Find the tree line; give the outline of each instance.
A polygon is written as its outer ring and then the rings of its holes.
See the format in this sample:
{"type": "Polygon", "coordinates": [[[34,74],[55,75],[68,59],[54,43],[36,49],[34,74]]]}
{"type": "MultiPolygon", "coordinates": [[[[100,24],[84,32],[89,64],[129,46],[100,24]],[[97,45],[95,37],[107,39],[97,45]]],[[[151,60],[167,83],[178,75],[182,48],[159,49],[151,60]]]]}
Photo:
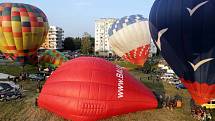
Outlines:
{"type": "Polygon", "coordinates": [[[95,41],[94,37],[74,37],[76,38],[72,37],[67,37],[66,39],[65,37],[64,44],[64,50],[69,50],[73,51],[77,50],[81,50],[81,53],[84,54],[93,54],[94,52],[94,41],[95,41]]]}

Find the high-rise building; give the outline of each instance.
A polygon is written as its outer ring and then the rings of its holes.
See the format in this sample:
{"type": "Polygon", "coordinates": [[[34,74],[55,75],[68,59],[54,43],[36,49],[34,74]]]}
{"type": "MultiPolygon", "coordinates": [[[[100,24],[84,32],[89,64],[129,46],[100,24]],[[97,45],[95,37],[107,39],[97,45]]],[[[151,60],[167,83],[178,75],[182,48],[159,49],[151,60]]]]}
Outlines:
{"type": "Polygon", "coordinates": [[[63,49],[64,36],[64,32],[62,28],[55,26],[50,26],[49,31],[47,37],[45,41],[41,47],[40,49],[63,49]]]}
{"type": "Polygon", "coordinates": [[[117,19],[113,18],[102,18],[100,19],[95,21],[95,53],[99,55],[104,55],[106,56],[113,55],[113,52],[109,44],[108,30],[111,26],[117,19]]]}

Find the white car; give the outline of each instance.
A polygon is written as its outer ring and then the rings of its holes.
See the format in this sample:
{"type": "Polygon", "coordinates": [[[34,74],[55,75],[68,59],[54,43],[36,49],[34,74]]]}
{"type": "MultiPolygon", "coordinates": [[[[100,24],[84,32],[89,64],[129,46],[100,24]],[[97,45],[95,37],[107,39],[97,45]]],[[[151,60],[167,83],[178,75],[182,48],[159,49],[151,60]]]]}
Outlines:
{"type": "Polygon", "coordinates": [[[172,80],[170,80],[169,83],[170,84],[176,85],[181,84],[181,81],[176,79],[172,80]]]}
{"type": "Polygon", "coordinates": [[[168,79],[169,80],[174,78],[170,76],[162,76],[161,79],[163,79],[167,80],[168,79]]]}

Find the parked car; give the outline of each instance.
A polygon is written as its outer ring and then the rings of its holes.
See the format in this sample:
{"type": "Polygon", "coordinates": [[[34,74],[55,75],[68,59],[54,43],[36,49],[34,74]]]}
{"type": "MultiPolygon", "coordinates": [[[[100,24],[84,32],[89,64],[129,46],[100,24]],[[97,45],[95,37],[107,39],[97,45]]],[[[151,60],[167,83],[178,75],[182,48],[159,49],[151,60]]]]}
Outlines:
{"type": "Polygon", "coordinates": [[[173,79],[173,76],[169,75],[165,75],[160,78],[163,80],[168,80],[173,79]]]}
{"type": "Polygon", "coordinates": [[[32,74],[29,74],[28,78],[31,80],[36,81],[44,81],[46,76],[44,73],[36,73],[32,74]]]}
{"type": "Polygon", "coordinates": [[[177,85],[181,84],[181,81],[177,79],[173,79],[169,81],[169,84],[177,85]]]}
{"type": "Polygon", "coordinates": [[[207,109],[215,109],[215,99],[213,100],[211,100],[211,101],[207,103],[202,105],[202,107],[205,107],[207,109]]]}
{"type": "Polygon", "coordinates": [[[23,94],[22,95],[22,91],[19,85],[17,85],[13,82],[9,81],[0,81],[0,101],[8,101],[20,98],[22,98],[23,94]]]}
{"type": "Polygon", "coordinates": [[[180,89],[186,89],[186,88],[182,83],[175,86],[177,87],[175,88],[180,89]]]}
{"type": "Polygon", "coordinates": [[[0,101],[8,101],[17,99],[22,98],[23,95],[22,95],[21,91],[17,89],[15,89],[2,93],[0,93],[0,101]]]}

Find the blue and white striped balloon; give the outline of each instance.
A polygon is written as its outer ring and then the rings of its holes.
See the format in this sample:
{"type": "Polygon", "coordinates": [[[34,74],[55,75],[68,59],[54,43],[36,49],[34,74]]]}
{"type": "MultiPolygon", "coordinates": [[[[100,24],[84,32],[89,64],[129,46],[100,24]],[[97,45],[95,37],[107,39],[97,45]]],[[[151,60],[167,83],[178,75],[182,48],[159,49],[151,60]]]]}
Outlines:
{"type": "Polygon", "coordinates": [[[147,58],[149,53],[150,43],[151,37],[148,24],[148,19],[145,18],[141,15],[132,15],[130,16],[126,16],[122,18],[117,21],[110,27],[109,32],[109,42],[112,48],[117,55],[134,64],[141,65],[143,65],[145,62],[147,58]]]}

